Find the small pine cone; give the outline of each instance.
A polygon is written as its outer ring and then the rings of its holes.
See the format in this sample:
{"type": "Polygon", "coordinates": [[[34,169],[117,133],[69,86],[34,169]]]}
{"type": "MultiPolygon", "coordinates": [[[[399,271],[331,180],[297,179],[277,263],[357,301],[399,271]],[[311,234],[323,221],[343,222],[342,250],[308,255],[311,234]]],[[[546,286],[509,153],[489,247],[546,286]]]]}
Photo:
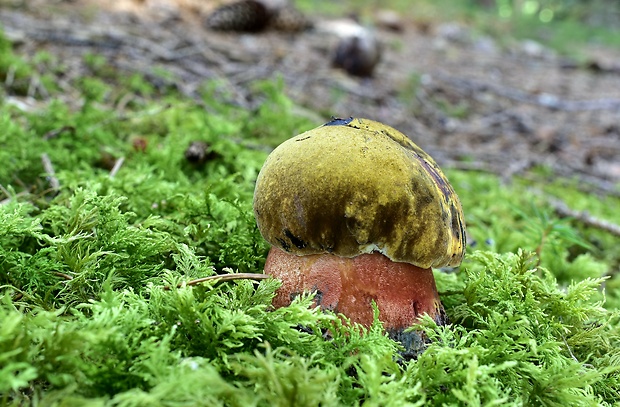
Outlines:
{"type": "Polygon", "coordinates": [[[262,2],[254,0],[241,0],[236,2],[224,5],[214,10],[206,19],[205,24],[210,29],[220,31],[255,32],[258,32],[264,29],[267,25],[270,19],[270,13],[262,2]]]}
{"type": "Polygon", "coordinates": [[[312,28],[312,22],[304,14],[294,7],[289,5],[276,10],[271,18],[269,26],[273,29],[278,31],[295,33],[293,32],[300,32],[312,28]]]}

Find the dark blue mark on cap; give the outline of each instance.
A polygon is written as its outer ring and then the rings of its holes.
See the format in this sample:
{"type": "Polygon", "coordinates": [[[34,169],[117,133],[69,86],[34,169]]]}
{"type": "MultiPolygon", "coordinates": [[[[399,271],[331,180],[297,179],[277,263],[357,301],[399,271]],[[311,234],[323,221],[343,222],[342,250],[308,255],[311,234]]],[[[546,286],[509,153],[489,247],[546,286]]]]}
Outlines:
{"type": "Polygon", "coordinates": [[[340,118],[332,117],[330,122],[326,123],[324,126],[346,125],[348,125],[353,119],[353,117],[350,117],[346,119],[340,118]]]}

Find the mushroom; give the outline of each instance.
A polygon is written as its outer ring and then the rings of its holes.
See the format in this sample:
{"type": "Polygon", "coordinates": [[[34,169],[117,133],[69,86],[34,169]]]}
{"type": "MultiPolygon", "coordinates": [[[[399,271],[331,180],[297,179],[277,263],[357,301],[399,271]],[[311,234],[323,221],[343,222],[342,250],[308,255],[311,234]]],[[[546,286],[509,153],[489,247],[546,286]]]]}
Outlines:
{"type": "Polygon", "coordinates": [[[298,295],[304,292],[315,292],[315,305],[344,315],[354,322],[370,327],[374,318],[372,302],[377,304],[380,320],[392,338],[399,340],[415,354],[422,350],[423,339],[418,332],[404,330],[417,323],[421,315],[426,313],[441,325],[446,324],[446,317],[436,288],[432,267],[458,266],[463,259],[465,244],[464,222],[460,201],[447,179],[433,159],[402,133],[384,124],[366,118],[337,119],[285,141],[269,155],[257,178],[253,206],[258,226],[262,235],[272,246],[266,260],[265,273],[281,280],[282,284],[273,300],[274,307],[287,306],[298,295]]]}

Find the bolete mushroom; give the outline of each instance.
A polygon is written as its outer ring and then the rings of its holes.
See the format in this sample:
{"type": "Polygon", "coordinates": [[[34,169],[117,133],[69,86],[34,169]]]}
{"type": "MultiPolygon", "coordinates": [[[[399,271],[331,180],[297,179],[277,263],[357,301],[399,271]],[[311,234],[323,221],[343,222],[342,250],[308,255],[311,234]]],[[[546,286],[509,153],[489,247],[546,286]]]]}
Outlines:
{"type": "Polygon", "coordinates": [[[343,314],[352,321],[368,326],[373,322],[373,300],[379,309],[379,318],[390,335],[404,343],[406,347],[421,347],[419,333],[403,334],[405,329],[415,324],[423,313],[427,313],[439,324],[445,324],[445,315],[436,287],[431,267],[458,266],[464,257],[465,239],[463,216],[460,201],[447,179],[433,159],[402,133],[379,122],[359,118],[337,119],[285,141],[269,155],[257,178],[253,206],[259,230],[272,247],[266,260],[265,273],[281,280],[282,284],[273,301],[275,307],[287,306],[301,292],[315,292],[315,303],[321,307],[343,314]]]}

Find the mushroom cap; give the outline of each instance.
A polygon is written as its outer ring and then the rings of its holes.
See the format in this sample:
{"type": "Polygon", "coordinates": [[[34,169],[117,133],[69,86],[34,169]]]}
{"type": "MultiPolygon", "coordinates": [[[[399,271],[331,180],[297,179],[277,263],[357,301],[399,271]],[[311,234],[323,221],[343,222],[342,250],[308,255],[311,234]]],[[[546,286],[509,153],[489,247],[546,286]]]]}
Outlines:
{"type": "Polygon", "coordinates": [[[363,253],[381,252],[394,262],[407,262],[422,268],[452,266],[460,265],[464,254],[465,242],[464,223],[461,204],[454,190],[434,160],[402,133],[381,123],[366,119],[337,119],[285,141],[269,155],[258,176],[254,196],[254,211],[260,232],[267,241],[287,252],[299,255],[329,253],[345,257],[354,257],[363,253]]]}

